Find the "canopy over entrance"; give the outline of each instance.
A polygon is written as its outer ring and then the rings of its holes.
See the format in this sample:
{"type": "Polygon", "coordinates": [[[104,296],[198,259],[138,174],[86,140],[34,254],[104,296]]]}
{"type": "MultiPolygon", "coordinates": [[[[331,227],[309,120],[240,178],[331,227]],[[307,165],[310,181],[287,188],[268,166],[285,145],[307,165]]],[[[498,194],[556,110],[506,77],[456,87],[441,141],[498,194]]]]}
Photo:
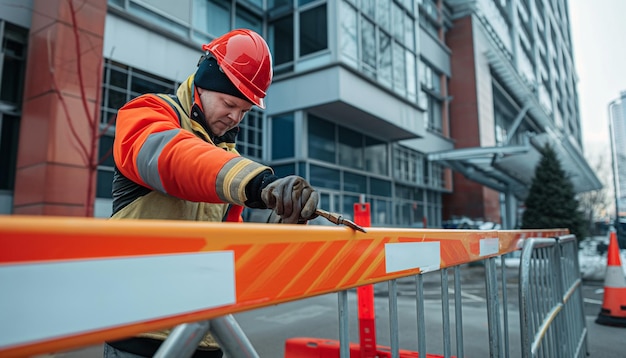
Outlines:
{"type": "Polygon", "coordinates": [[[602,188],[601,182],[573,144],[567,139],[557,140],[548,132],[531,137],[526,144],[505,146],[489,147],[464,148],[432,153],[428,155],[428,160],[438,162],[459,172],[469,179],[502,193],[510,193],[520,200],[525,200],[534,176],[535,169],[542,157],[540,151],[546,144],[550,144],[555,151],[562,167],[572,182],[576,194],[602,188]]]}

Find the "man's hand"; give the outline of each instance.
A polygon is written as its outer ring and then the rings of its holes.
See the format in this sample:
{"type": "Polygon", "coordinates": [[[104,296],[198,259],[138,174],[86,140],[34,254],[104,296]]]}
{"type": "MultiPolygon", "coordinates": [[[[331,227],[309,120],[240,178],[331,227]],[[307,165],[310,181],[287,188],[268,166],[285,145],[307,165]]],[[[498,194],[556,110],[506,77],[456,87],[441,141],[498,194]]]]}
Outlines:
{"type": "Polygon", "coordinates": [[[267,207],[274,210],[282,219],[283,223],[295,224],[316,217],[315,212],[317,208],[319,200],[319,195],[304,178],[293,175],[275,180],[262,190],[261,197],[267,207]]]}

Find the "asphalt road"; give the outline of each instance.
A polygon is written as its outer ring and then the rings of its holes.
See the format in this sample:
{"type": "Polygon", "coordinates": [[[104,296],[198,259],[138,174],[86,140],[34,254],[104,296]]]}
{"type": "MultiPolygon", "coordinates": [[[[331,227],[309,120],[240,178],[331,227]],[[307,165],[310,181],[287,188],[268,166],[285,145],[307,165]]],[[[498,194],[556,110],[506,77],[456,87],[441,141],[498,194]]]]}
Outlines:
{"type": "MultiPolygon", "coordinates": [[[[337,294],[329,294],[237,314],[235,317],[262,358],[283,358],[286,339],[297,337],[310,337],[338,340],[337,294]]],[[[489,357],[484,279],[481,267],[467,267],[462,270],[463,334],[464,357],[489,357]]],[[[603,281],[585,281],[583,285],[584,309],[588,334],[588,345],[589,357],[609,358],[626,357],[626,329],[599,325],[595,323],[603,298],[603,281]]],[[[443,344],[441,309],[440,273],[432,273],[425,276],[424,291],[427,351],[431,354],[443,354],[443,344]]],[[[398,281],[399,296],[398,300],[400,343],[402,349],[417,351],[415,297],[414,283],[412,279],[403,279],[398,281]]],[[[509,331],[509,357],[520,357],[519,324],[519,312],[517,308],[517,285],[514,270],[509,270],[511,274],[507,287],[509,331]]],[[[376,336],[378,345],[389,345],[387,284],[376,284],[375,289],[376,336]]],[[[352,342],[358,342],[357,304],[355,289],[348,293],[350,337],[352,342]]],[[[52,355],[57,357],[88,358],[103,357],[100,345],[69,352],[52,355]]],[[[452,355],[456,355],[454,344],[454,324],[452,324],[452,355]]],[[[454,313],[452,305],[450,313],[453,321],[454,313]]]]}

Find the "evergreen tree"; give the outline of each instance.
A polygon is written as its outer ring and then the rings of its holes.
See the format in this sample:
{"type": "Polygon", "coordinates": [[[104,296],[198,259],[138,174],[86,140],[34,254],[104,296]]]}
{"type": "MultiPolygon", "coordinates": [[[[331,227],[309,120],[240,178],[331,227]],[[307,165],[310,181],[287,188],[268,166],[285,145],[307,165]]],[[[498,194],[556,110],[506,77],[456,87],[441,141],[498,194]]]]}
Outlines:
{"type": "Polygon", "coordinates": [[[562,168],[553,148],[547,145],[541,150],[542,158],[536,168],[535,173],[528,196],[525,201],[526,209],[522,218],[522,229],[566,228],[580,240],[584,239],[587,235],[587,230],[582,212],[579,211],[579,204],[575,196],[573,185],[562,168]]]}

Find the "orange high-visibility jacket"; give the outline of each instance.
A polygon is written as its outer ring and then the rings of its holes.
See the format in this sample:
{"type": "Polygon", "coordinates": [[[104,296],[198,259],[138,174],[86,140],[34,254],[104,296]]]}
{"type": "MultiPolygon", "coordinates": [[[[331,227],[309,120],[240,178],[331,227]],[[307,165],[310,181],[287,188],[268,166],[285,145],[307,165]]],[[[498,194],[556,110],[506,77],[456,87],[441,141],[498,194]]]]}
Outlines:
{"type": "MultiPolygon", "coordinates": [[[[196,207],[198,203],[227,203],[243,206],[247,199],[245,188],[250,181],[265,171],[272,171],[268,167],[240,156],[234,148],[234,140],[230,143],[213,139],[201,124],[191,119],[199,116],[191,112],[199,109],[194,103],[193,74],[177,90],[177,101],[165,95],[143,95],[129,102],[118,111],[113,153],[116,166],[123,177],[147,189],[148,195],[143,195],[121,209],[114,217],[201,220],[222,221],[211,206],[200,208],[196,207]],[[142,205],[136,201],[152,200],[151,205],[142,205]],[[154,209],[154,204],[158,204],[158,213],[144,213],[154,209]],[[120,212],[132,210],[132,214],[120,212]],[[155,202],[154,196],[160,197],[155,202]]],[[[116,196],[114,184],[114,202],[116,196]]]]}

